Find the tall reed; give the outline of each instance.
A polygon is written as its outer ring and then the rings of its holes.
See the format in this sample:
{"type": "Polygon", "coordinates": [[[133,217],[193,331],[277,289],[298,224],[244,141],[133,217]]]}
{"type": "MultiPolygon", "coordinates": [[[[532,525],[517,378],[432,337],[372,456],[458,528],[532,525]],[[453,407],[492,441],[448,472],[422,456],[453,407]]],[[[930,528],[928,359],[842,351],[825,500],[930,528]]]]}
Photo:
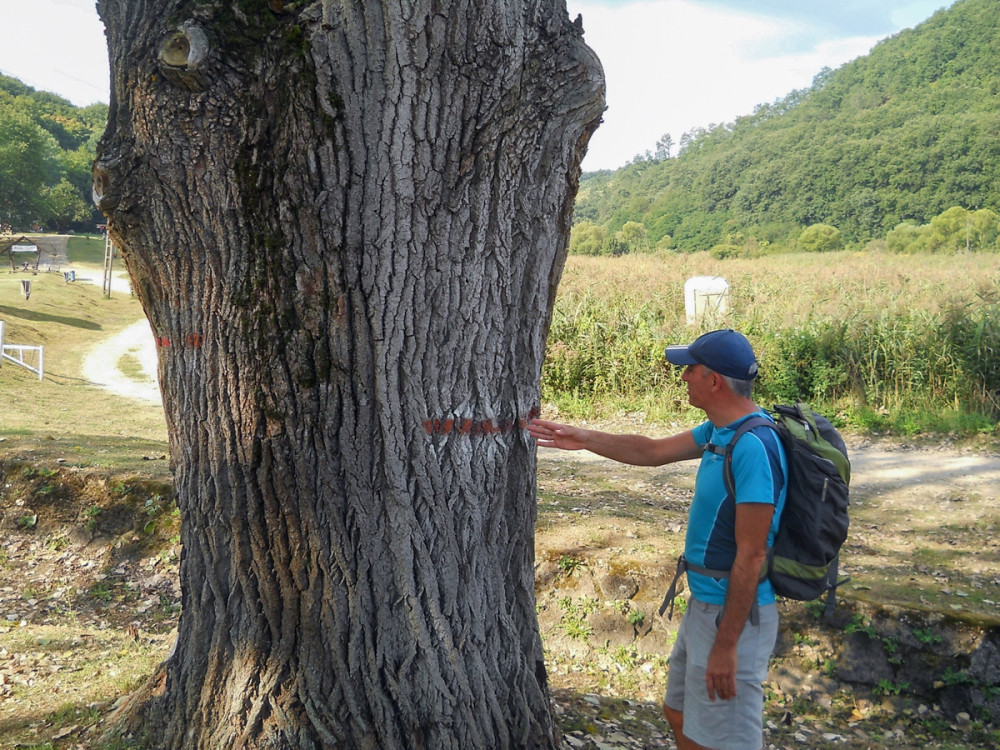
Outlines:
{"type": "Polygon", "coordinates": [[[822,256],[775,256],[746,261],[717,262],[705,255],[604,259],[570,257],[556,306],[542,382],[544,398],[579,416],[599,416],[611,410],[654,410],[660,419],[686,413],[685,388],[663,358],[664,345],[688,341],[711,327],[732,327],[747,333],[763,363],[756,390],[761,403],[807,401],[845,424],[907,432],[934,430],[994,430],[1000,407],[1000,259],[993,256],[952,256],[946,264],[938,258],[843,252],[822,256]],[[730,310],[725,316],[692,328],[685,324],[683,282],[691,275],[722,275],[730,282],[730,310]]]}

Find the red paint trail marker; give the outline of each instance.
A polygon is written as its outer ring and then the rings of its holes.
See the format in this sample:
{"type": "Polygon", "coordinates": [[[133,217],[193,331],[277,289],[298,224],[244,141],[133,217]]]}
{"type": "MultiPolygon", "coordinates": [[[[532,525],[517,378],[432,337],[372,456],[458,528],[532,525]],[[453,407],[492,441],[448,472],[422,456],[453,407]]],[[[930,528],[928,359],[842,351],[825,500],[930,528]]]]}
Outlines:
{"type": "Polygon", "coordinates": [[[541,415],[540,407],[536,406],[531,409],[527,415],[516,420],[508,419],[498,424],[494,419],[478,420],[466,418],[459,421],[453,418],[439,419],[427,419],[422,423],[427,435],[449,435],[455,432],[464,436],[476,436],[500,434],[509,434],[517,428],[524,429],[530,420],[541,415]]]}

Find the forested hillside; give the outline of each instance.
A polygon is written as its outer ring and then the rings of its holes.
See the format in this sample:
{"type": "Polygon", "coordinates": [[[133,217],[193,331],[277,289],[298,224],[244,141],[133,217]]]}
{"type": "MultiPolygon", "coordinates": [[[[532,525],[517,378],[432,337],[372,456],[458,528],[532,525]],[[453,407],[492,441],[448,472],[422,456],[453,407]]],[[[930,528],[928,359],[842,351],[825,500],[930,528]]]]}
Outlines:
{"type": "Polygon", "coordinates": [[[95,157],[96,144],[104,130],[108,112],[107,104],[95,104],[82,109],[54,94],[37,91],[15,79],[0,75],[0,222],[10,224],[15,231],[27,231],[38,225],[58,231],[77,230],[94,230],[94,224],[103,220],[91,203],[91,166],[95,157]]]}
{"type": "MultiPolygon", "coordinates": [[[[615,253],[660,247],[686,251],[715,249],[720,256],[780,249],[809,249],[808,244],[863,247],[871,240],[885,240],[900,224],[907,223],[895,235],[898,244],[921,226],[956,206],[949,219],[963,226],[965,245],[973,246],[972,225],[995,223],[1000,209],[1000,40],[1000,4],[994,0],[963,0],[918,26],[881,42],[869,54],[833,71],[820,71],[810,89],[796,91],[733,122],[687,132],[680,140],[680,153],[669,159],[663,149],[620,170],[585,175],[576,205],[575,251],[615,253]]],[[[982,249],[996,250],[997,233],[988,226],[982,249]]]]}

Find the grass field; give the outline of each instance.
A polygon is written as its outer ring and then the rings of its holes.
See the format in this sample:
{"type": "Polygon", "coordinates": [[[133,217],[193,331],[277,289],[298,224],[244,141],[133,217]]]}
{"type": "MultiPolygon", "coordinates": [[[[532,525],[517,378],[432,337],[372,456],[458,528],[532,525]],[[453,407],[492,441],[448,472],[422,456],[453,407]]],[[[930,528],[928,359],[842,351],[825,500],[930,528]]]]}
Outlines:
{"type": "Polygon", "coordinates": [[[166,429],[161,407],[119,398],[82,380],[81,373],[82,361],[90,348],[144,317],[138,301],[124,294],[112,294],[111,299],[104,298],[100,284],[90,283],[86,277],[101,278],[104,248],[104,239],[77,238],[70,239],[69,259],[80,280],[66,284],[61,273],[15,273],[0,270],[0,320],[4,320],[6,343],[44,347],[44,379],[7,361],[0,369],[0,389],[5,405],[0,430],[3,452],[7,457],[46,460],[63,459],[69,464],[162,473],[165,462],[142,462],[141,457],[166,454],[166,429]],[[26,301],[21,292],[20,278],[32,280],[31,296],[26,301]]]}
{"type": "Polygon", "coordinates": [[[570,257],[559,289],[543,380],[543,398],[573,417],[606,418],[622,412],[639,413],[658,423],[685,414],[685,391],[676,371],[663,361],[663,345],[690,341],[703,330],[731,326],[748,334],[762,362],[757,391],[763,404],[804,399],[835,418],[842,426],[905,435],[955,432],[968,436],[996,437],[996,418],[1000,411],[1000,369],[996,365],[1000,344],[1000,256],[983,254],[904,256],[876,252],[840,253],[779,255],[750,260],[715,260],[706,253],[687,255],[636,255],[617,258],[570,257]],[[692,327],[685,322],[684,281],[693,276],[721,276],[729,282],[729,311],[692,327]]]}

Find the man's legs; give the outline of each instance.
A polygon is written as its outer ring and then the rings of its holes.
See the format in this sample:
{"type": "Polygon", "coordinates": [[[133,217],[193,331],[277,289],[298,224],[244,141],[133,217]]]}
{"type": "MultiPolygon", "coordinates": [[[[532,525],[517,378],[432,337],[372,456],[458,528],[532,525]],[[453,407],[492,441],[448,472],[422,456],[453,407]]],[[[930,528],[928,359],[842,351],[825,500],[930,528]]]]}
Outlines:
{"type": "Polygon", "coordinates": [[[760,622],[758,626],[747,625],[740,639],[736,697],[728,700],[709,701],[704,678],[708,654],[714,642],[717,618],[722,608],[692,599],[685,614],[671,655],[667,687],[664,699],[664,713],[677,739],[679,750],[696,750],[703,748],[718,750],[759,750],[762,738],[763,690],[761,684],[766,677],[768,660],[777,632],[777,608],[772,604],[760,608],[760,622]],[[688,732],[696,736],[698,741],[692,739],[688,732]]]}
{"type": "Polygon", "coordinates": [[[678,750],[712,750],[687,738],[683,733],[683,712],[669,707],[665,702],[663,705],[663,712],[674,734],[678,750]]]}
{"type": "Polygon", "coordinates": [[[686,685],[688,635],[686,627],[692,619],[685,613],[678,631],[677,637],[670,657],[668,683],[663,703],[663,713],[674,734],[678,750],[712,750],[693,741],[683,733],[683,709],[686,685]]]}

